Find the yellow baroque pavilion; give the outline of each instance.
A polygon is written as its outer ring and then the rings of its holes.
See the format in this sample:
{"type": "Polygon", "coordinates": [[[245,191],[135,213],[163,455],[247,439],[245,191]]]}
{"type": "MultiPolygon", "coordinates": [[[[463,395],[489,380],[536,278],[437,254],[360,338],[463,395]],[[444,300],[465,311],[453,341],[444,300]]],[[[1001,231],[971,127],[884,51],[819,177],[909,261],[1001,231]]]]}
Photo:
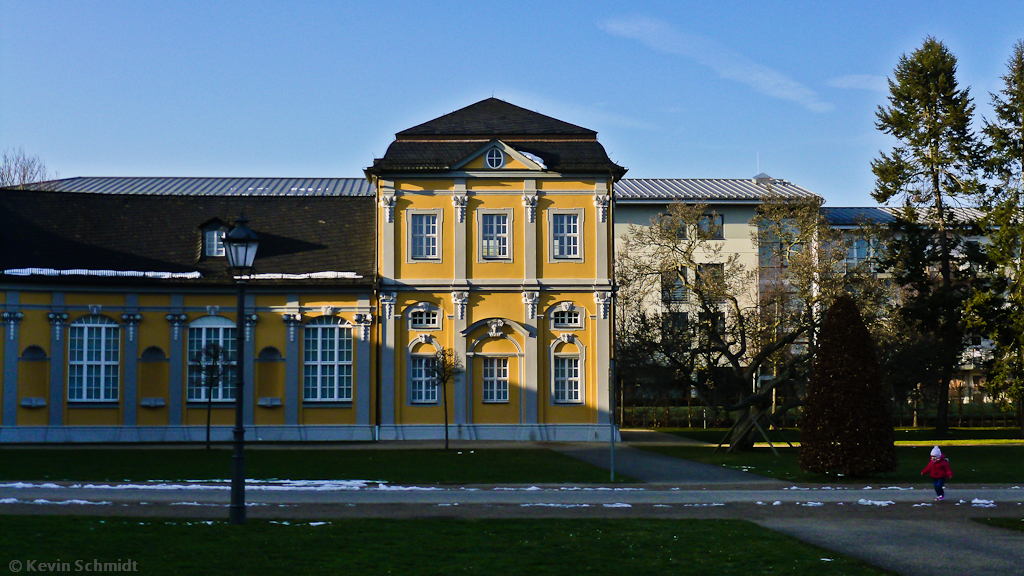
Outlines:
{"type": "Polygon", "coordinates": [[[612,357],[613,185],[626,171],[611,161],[592,131],[491,98],[401,132],[362,179],[203,178],[71,178],[0,191],[1,282],[3,386],[0,408],[0,442],[196,441],[204,437],[208,414],[214,439],[227,440],[234,417],[235,377],[242,371],[245,431],[250,440],[370,440],[443,438],[446,405],[453,439],[602,440],[612,433],[609,410],[612,357]],[[242,214],[262,240],[244,301],[242,362],[236,353],[236,284],[224,257],[223,236],[242,214]],[[467,369],[442,391],[428,377],[426,364],[438,349],[453,349],[467,369]]]}

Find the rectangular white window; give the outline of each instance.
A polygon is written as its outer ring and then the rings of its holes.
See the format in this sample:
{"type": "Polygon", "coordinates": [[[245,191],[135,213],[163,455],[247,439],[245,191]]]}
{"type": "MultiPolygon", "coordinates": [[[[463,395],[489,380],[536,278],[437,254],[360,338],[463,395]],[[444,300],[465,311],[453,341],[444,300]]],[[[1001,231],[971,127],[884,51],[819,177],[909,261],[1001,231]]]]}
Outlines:
{"type": "Polygon", "coordinates": [[[554,403],[581,403],[580,379],[580,366],[578,357],[556,356],[554,360],[554,403]]]}
{"type": "Polygon", "coordinates": [[[411,329],[433,329],[439,327],[439,312],[435,310],[418,309],[409,312],[410,324],[411,329]]]}
{"type": "Polygon", "coordinates": [[[411,360],[410,375],[410,402],[416,404],[436,404],[438,400],[438,388],[433,371],[434,361],[434,356],[413,356],[411,360]]]}
{"type": "Polygon", "coordinates": [[[509,252],[509,241],[508,218],[507,214],[483,214],[481,220],[481,254],[483,258],[494,259],[508,258],[509,252]]]}
{"type": "Polygon", "coordinates": [[[188,328],[188,352],[187,401],[207,401],[208,397],[214,402],[234,400],[237,376],[236,367],[237,356],[236,351],[236,329],[232,327],[208,326],[188,328]]]}
{"type": "Polygon", "coordinates": [[[580,312],[575,310],[557,310],[552,313],[552,323],[555,328],[577,327],[581,327],[580,316],[580,312]]]}
{"type": "Polygon", "coordinates": [[[119,327],[111,321],[110,324],[103,323],[70,325],[69,333],[68,401],[100,402],[117,401],[119,396],[119,327]]]}
{"type": "Polygon", "coordinates": [[[213,230],[207,230],[204,235],[205,256],[210,257],[221,257],[225,256],[225,250],[223,241],[225,233],[225,230],[215,229],[213,230]]]}
{"type": "Polygon", "coordinates": [[[685,267],[679,267],[679,268],[663,271],[661,283],[663,305],[670,307],[674,304],[685,303],[688,301],[688,289],[686,285],[686,274],[687,272],[685,267]]]}
{"type": "Polygon", "coordinates": [[[438,259],[438,218],[436,214],[412,214],[410,223],[411,257],[415,259],[438,259]]]}
{"type": "Polygon", "coordinates": [[[555,258],[579,258],[579,218],[578,214],[554,214],[551,221],[552,227],[553,254],[555,258]]]}
{"type": "Polygon", "coordinates": [[[304,329],[304,386],[303,398],[307,401],[326,401],[351,402],[353,398],[353,341],[351,328],[328,323],[308,325],[304,329]]]}
{"type": "Polygon", "coordinates": [[[484,358],[483,367],[482,400],[486,403],[508,403],[508,358],[484,358]]]}

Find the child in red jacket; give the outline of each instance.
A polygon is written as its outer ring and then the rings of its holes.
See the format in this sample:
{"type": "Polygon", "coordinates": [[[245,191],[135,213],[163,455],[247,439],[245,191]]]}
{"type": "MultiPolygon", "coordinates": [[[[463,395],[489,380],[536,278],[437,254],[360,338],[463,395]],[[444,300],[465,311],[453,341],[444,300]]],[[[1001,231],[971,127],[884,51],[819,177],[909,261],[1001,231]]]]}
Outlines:
{"type": "Polygon", "coordinates": [[[927,466],[922,470],[921,475],[928,473],[934,482],[934,488],[936,492],[936,501],[944,500],[944,486],[946,478],[952,478],[952,472],[947,457],[943,454],[937,445],[930,452],[931,459],[927,466]]]}

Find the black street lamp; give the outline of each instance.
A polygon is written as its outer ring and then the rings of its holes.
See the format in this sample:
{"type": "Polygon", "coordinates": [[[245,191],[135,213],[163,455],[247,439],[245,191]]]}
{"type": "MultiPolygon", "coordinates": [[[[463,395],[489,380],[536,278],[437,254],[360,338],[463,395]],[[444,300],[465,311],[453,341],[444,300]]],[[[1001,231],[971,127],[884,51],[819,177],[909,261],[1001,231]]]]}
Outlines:
{"type": "Polygon", "coordinates": [[[258,236],[246,226],[248,221],[241,215],[236,221],[234,227],[225,235],[224,244],[230,268],[236,269],[239,275],[237,279],[238,292],[236,326],[236,371],[234,449],[232,460],[231,497],[229,512],[229,524],[243,524],[246,519],[245,499],[244,432],[243,414],[244,404],[244,315],[245,281],[243,274],[251,270],[259,242],[258,236]]]}

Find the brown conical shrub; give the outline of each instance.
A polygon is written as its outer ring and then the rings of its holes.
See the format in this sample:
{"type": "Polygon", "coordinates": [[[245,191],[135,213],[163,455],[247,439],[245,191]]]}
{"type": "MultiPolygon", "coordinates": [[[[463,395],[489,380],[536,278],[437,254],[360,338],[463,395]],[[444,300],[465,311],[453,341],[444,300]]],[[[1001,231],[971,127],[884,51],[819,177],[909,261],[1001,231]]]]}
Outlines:
{"type": "Polygon", "coordinates": [[[891,471],[897,466],[888,396],[880,380],[873,341],[852,298],[844,294],[834,301],[826,316],[819,337],[819,344],[805,402],[801,427],[800,465],[803,470],[816,473],[860,476],[891,471]]]}

